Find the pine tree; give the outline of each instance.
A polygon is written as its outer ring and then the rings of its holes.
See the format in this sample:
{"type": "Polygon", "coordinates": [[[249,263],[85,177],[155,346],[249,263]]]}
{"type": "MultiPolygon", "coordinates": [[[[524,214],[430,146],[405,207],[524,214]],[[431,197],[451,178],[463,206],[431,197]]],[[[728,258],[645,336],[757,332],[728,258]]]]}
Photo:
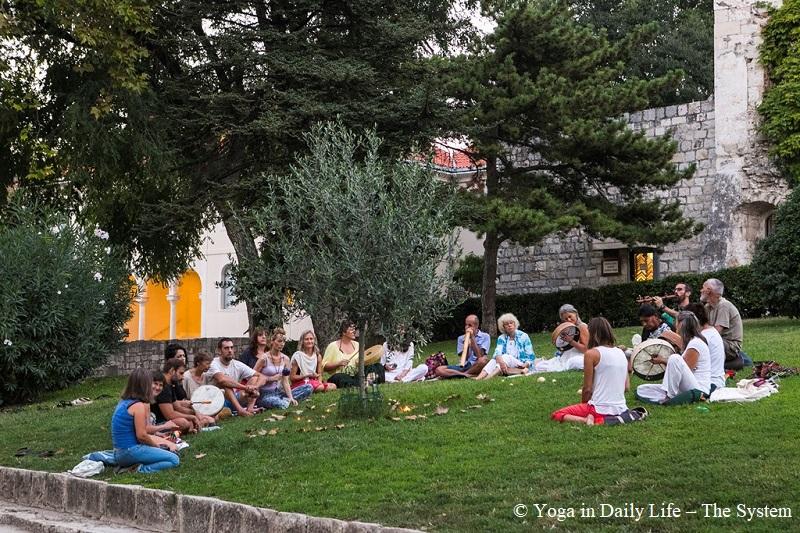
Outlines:
{"type": "Polygon", "coordinates": [[[665,190],[692,174],[693,167],[679,172],[671,162],[676,146],[668,137],[649,139],[628,129],[622,117],[626,112],[647,107],[649,100],[667,84],[677,82],[677,73],[647,81],[623,77],[626,56],[651,28],[641,28],[615,44],[577,22],[566,1],[499,2],[486,11],[497,23],[496,29],[475,45],[470,53],[459,58],[452,67],[451,91],[462,115],[458,132],[472,140],[471,156],[486,161],[486,195],[469,195],[466,225],[485,235],[482,324],[491,329],[494,323],[498,248],[505,240],[532,246],[551,233],[581,226],[590,236],[615,238],[629,244],[640,243],[657,244],[678,241],[699,229],[690,221],[683,219],[678,203],[659,200],[647,192],[665,190]]]}

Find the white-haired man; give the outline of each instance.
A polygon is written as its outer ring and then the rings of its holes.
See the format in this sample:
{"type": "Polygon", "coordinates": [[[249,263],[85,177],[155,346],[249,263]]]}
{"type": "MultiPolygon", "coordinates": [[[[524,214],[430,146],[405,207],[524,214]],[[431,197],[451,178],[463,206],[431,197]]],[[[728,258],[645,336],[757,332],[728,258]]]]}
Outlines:
{"type": "Polygon", "coordinates": [[[736,370],[743,368],[745,360],[741,352],[743,337],[743,326],[741,316],[738,310],[730,301],[723,297],[724,285],[719,279],[711,278],[703,283],[700,299],[705,305],[708,316],[709,324],[715,327],[722,337],[725,350],[725,369],[736,370]]]}

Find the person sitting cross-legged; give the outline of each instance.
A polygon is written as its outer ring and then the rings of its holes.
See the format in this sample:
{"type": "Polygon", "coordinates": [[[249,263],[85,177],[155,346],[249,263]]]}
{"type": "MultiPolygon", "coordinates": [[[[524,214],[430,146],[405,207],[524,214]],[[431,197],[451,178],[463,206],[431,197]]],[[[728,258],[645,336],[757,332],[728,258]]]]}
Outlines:
{"type": "Polygon", "coordinates": [[[469,378],[478,376],[488,362],[487,356],[491,343],[491,339],[488,333],[479,330],[479,318],[475,315],[468,315],[465,319],[465,334],[458,337],[456,349],[457,357],[462,357],[465,344],[465,339],[468,335],[467,348],[467,356],[463,364],[440,366],[435,369],[435,373],[438,378],[469,378]]]}
{"type": "Polygon", "coordinates": [[[182,379],[185,368],[185,363],[176,357],[165,361],[162,373],[163,379],[163,386],[151,406],[151,410],[155,416],[157,425],[170,420],[179,428],[182,433],[197,432],[203,425],[207,425],[208,421],[202,420],[196,416],[191,408],[178,401],[175,395],[174,383],[182,379]]]}
{"type": "Polygon", "coordinates": [[[497,322],[499,330],[504,332],[498,337],[493,359],[488,362],[476,379],[480,380],[490,378],[500,374],[504,375],[527,374],[535,359],[532,343],[528,335],[519,329],[519,320],[512,313],[507,313],[500,316],[497,322]]]}
{"type": "Polygon", "coordinates": [[[184,373],[183,380],[183,387],[189,399],[199,387],[209,384],[210,377],[207,373],[212,362],[212,358],[208,352],[204,350],[199,350],[194,356],[194,365],[192,369],[184,373]]]}
{"type": "Polygon", "coordinates": [[[255,405],[259,395],[259,387],[266,382],[263,376],[259,374],[242,362],[234,359],[234,346],[231,338],[223,338],[218,341],[219,355],[212,362],[208,371],[214,384],[223,390],[225,397],[225,406],[235,413],[241,416],[252,416],[255,412],[255,405]]]}
{"type": "Polygon", "coordinates": [[[323,370],[322,361],[322,357],[319,350],[315,333],[311,330],[306,330],[299,338],[297,351],[292,356],[291,361],[291,373],[290,378],[293,389],[307,383],[310,384],[315,392],[324,392],[336,390],[336,385],[332,383],[322,381],[322,374],[323,370]]]}
{"type": "Polygon", "coordinates": [[[255,370],[264,376],[265,384],[260,387],[260,395],[257,402],[258,406],[265,409],[272,408],[286,409],[291,405],[297,405],[299,400],[303,400],[310,396],[314,390],[311,384],[305,383],[292,389],[289,378],[291,371],[291,365],[289,357],[281,351],[285,345],[285,331],[281,328],[275,328],[270,336],[270,348],[265,357],[260,358],[256,363],[255,370]]]}
{"type": "Polygon", "coordinates": [[[129,377],[121,400],[116,406],[111,423],[111,433],[114,450],[114,457],[117,464],[122,467],[132,467],[139,464],[135,471],[142,473],[150,473],[178,466],[181,461],[175,451],[175,444],[151,435],[148,431],[150,415],[150,404],[153,398],[153,392],[151,372],[142,368],[136,368],[129,377]]]}
{"type": "Polygon", "coordinates": [[[403,341],[391,346],[388,341],[383,344],[382,349],[381,364],[384,366],[386,383],[400,382],[407,383],[414,381],[423,381],[429,368],[423,363],[415,367],[413,364],[415,353],[414,343],[409,341],[403,341]]]}
{"type": "Polygon", "coordinates": [[[627,359],[623,351],[615,346],[616,342],[611,326],[605,318],[597,317],[590,320],[588,326],[589,334],[588,349],[584,355],[584,378],[581,403],[563,408],[552,413],[551,418],[559,422],[573,422],[592,425],[605,423],[605,418],[621,415],[627,411],[625,392],[629,387],[627,359]]]}
{"type": "Polygon", "coordinates": [[[652,403],[669,404],[674,404],[688,402],[697,401],[710,394],[711,378],[711,359],[708,343],[702,332],[702,328],[696,316],[688,311],[681,311],[677,318],[678,331],[683,341],[685,348],[682,355],[673,354],[665,358],[661,356],[653,358],[654,363],[666,365],[666,372],[661,384],[645,384],[637,386],[636,395],[640,400],[652,403]]]}

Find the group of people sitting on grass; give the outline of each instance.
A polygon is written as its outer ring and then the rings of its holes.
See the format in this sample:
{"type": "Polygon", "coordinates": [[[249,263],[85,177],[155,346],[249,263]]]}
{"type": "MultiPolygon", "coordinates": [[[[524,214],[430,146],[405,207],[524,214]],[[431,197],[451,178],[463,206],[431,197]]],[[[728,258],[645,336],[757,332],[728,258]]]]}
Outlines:
{"type": "MultiPolygon", "coordinates": [[[[176,444],[164,434],[177,430],[184,434],[198,431],[229,415],[250,416],[262,409],[277,408],[285,409],[314,394],[357,385],[358,332],[354,323],[346,320],[340,327],[338,338],[321,353],[313,330],[304,332],[292,357],[283,353],[287,336],[281,327],[270,331],[254,329],[249,345],[237,360],[234,356],[234,341],[228,337],[219,340],[215,359],[202,350],[195,355],[193,369],[186,371],[186,349],[173,343],[167,346],[163,368],[153,373],[140,368],[132,373],[112,420],[112,434],[117,462],[122,466],[137,465],[140,472],[151,472],[177,465],[176,444]],[[224,409],[214,418],[194,411],[190,397],[202,385],[215,385],[224,393],[224,409]]],[[[584,374],[581,403],[553,412],[552,419],[588,424],[619,423],[638,420],[647,414],[645,409],[628,410],[625,398],[632,366],[623,346],[618,346],[611,325],[605,318],[597,317],[584,324],[574,306],[565,303],[559,310],[560,321],[574,324],[574,333],[561,335],[563,349],[549,359],[537,359],[529,336],[519,329],[519,321],[512,313],[503,314],[498,320],[499,335],[493,355],[489,357],[491,337],[481,330],[477,315],[466,316],[464,334],[457,338],[456,353],[464,360],[455,365],[414,364],[414,344],[383,345],[380,361],[367,366],[364,371],[388,382],[409,382],[430,379],[471,378],[478,380],[536,372],[582,370],[584,374]]],[[[726,365],[736,367],[746,356],[740,352],[742,332],[740,313],[722,295],[724,288],[719,280],[711,279],[704,283],[700,303],[691,303],[689,285],[680,282],[675,291],[682,296],[675,309],[668,308],[656,297],[654,306],[641,306],[642,339],[654,338],[671,329],[669,316],[683,345],[682,353],[652,359],[666,367],[665,375],[661,384],[644,384],[637,387],[636,398],[650,403],[671,404],[685,396],[690,401],[707,397],[716,387],[725,387],[726,365]]]]}

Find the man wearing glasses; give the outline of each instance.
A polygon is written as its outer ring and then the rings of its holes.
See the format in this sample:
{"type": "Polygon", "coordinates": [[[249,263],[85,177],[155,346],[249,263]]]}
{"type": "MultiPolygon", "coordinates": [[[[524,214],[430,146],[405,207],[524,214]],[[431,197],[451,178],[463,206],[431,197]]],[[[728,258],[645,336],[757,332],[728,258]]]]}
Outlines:
{"type": "Polygon", "coordinates": [[[684,310],[690,304],[691,288],[686,282],[677,282],[674,288],[674,293],[677,297],[677,303],[674,308],[667,307],[664,303],[662,297],[654,297],[653,302],[658,311],[662,314],[662,319],[674,328],[675,320],[680,312],[684,310]]]}

